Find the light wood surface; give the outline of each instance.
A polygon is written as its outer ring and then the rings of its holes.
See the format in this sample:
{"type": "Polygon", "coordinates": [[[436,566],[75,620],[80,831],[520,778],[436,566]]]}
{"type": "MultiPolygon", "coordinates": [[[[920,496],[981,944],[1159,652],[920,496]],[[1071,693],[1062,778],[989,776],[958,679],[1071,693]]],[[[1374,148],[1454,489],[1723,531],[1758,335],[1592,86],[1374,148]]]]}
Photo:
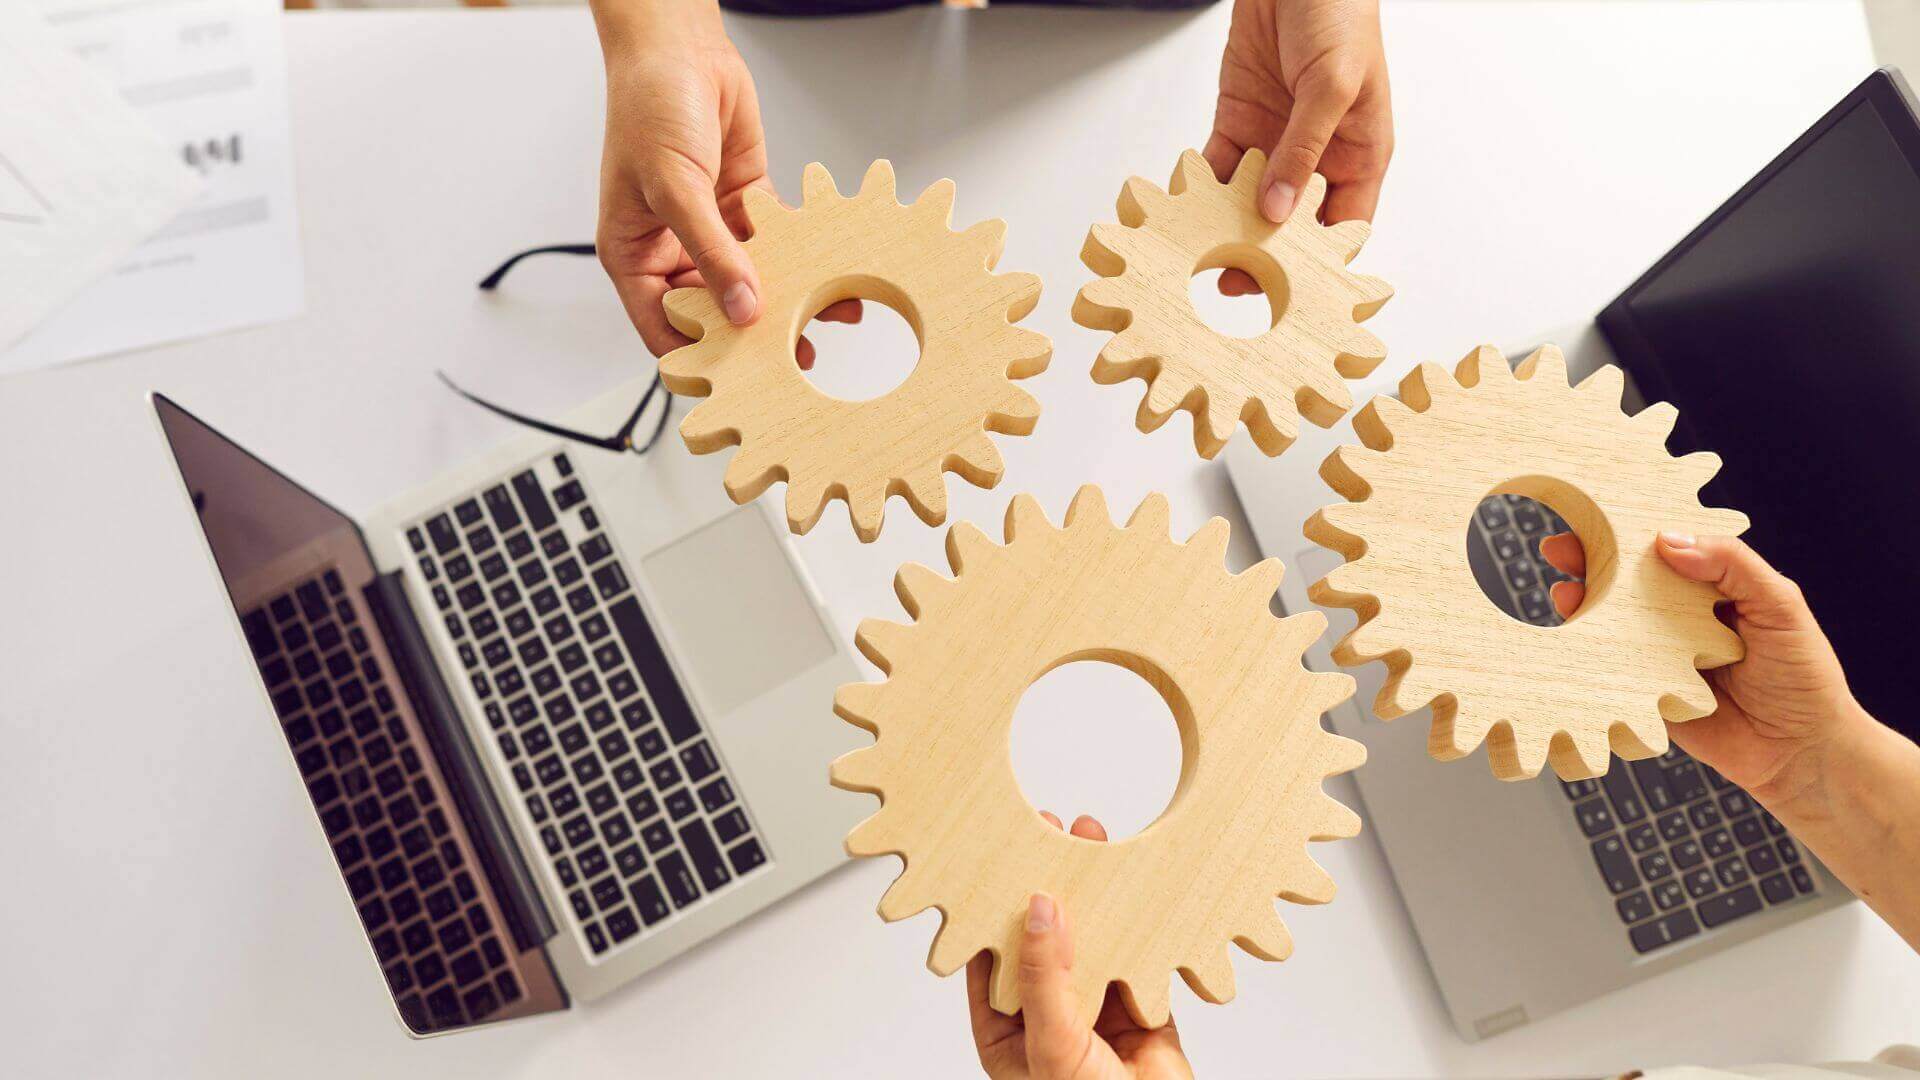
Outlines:
{"type": "Polygon", "coordinates": [[[1146,496],[1123,529],[1113,525],[1098,487],[1082,486],[1057,529],[1030,494],[1010,502],[1002,547],[969,523],[954,525],[946,541],[953,579],[911,562],[898,571],[896,591],[913,625],[868,619],[855,640],[887,681],[845,685],[835,699],[835,713],[878,737],[833,763],[834,785],[881,796],[882,808],[847,837],[853,856],[901,855],[906,868],[879,903],[879,914],[890,922],[936,906],[945,916],[927,965],[944,977],[984,948],[995,955],[990,1002],[1005,1014],[1019,1010],[1018,949],[1029,895],[1044,891],[1061,902],[1074,929],[1076,983],[1085,1017],[1096,1015],[1109,982],[1118,982],[1129,1013],[1150,1027],[1167,1021],[1172,971],[1208,1002],[1225,1002],[1235,994],[1228,942],[1264,960],[1284,959],[1293,946],[1273,898],[1317,904],[1333,898],[1334,882],[1305,851],[1308,842],[1357,835],[1360,818],[1322,791],[1322,780],[1361,765],[1365,748],[1321,729],[1320,715],[1353,693],[1350,676],[1304,670],[1300,655],[1326,626],[1317,611],[1277,619],[1268,607],[1283,570],[1272,558],[1234,576],[1223,567],[1229,524],[1214,517],[1183,544],[1169,540],[1169,504],[1160,494],[1146,496]],[[1062,664],[1090,658],[1123,665],[1159,689],[1179,726],[1184,760],[1175,794],[1163,814],[1136,836],[1106,844],[1075,837],[1044,822],[1022,794],[1010,764],[1009,735],[1016,704],[1033,681],[1062,664]]]}
{"type": "Polygon", "coordinates": [[[1697,492],[1719,470],[1720,458],[1708,452],[1673,458],[1664,448],[1678,411],[1660,402],[1629,418],[1621,410],[1622,374],[1609,365],[1570,390],[1561,351],[1544,346],[1511,370],[1499,351],[1484,345],[1459,362],[1456,379],[1436,364],[1422,364],[1401,383],[1400,398],[1376,397],[1353,420],[1366,448],[1341,447],[1322,464],[1321,476],[1350,503],[1327,506],[1307,521],[1306,536],[1350,560],[1308,589],[1315,603],[1353,608],[1361,623],[1334,648],[1335,661],[1348,666],[1383,658],[1391,672],[1373,708],[1385,720],[1433,703],[1429,750],[1442,761],[1466,756],[1485,739],[1493,774],[1507,780],[1536,776],[1545,761],[1565,780],[1602,775],[1613,753],[1634,760],[1666,751],[1665,723],[1701,717],[1715,707],[1712,692],[1697,670],[1733,663],[1743,655],[1741,641],[1713,613],[1718,594],[1711,584],[1686,580],[1666,566],[1654,549],[1658,532],[1738,535],[1748,524],[1738,511],[1702,507],[1697,492]],[[1538,627],[1509,617],[1481,592],[1468,565],[1466,537],[1472,515],[1483,497],[1516,493],[1544,503],[1567,520],[1587,552],[1586,600],[1561,627],[1538,627]]]}
{"type": "Polygon", "coordinates": [[[806,166],[803,205],[790,210],[766,192],[749,188],[745,204],[755,233],[745,244],[762,281],[762,316],[749,326],[733,327],[705,288],[668,292],[664,303],[672,325],[696,341],[663,357],[659,369],[667,387],[676,394],[711,398],[690,411],[680,428],[689,450],[704,454],[739,445],[724,478],[726,490],[738,503],[752,500],[778,480],[786,480],[786,516],[793,533],[809,531],[832,499],[845,500],[855,532],[865,542],[879,536],[887,499],[900,494],[927,525],[946,519],[945,471],[985,488],[999,483],[1003,459],[986,433],[1026,435],[1040,414],[1037,399],[1012,382],[1044,371],[1052,353],[1048,337],[1012,325],[1034,310],[1042,283],[1035,274],[991,274],[1004,243],[1005,223],[994,218],[956,233],[948,230],[955,185],[939,180],[908,206],[896,201],[893,167],[883,160],[872,163],[857,194],[843,198],[822,164],[806,166]],[[793,352],[803,326],[826,306],[851,298],[878,300],[900,312],[920,343],[920,358],[904,383],[878,398],[853,402],[823,394],[797,367],[793,352]]]}
{"type": "Polygon", "coordinates": [[[1341,418],[1353,404],[1343,379],[1364,377],[1386,357],[1380,340],[1357,324],[1379,310],[1393,292],[1385,282],[1346,270],[1370,234],[1370,224],[1357,219],[1323,227],[1316,218],[1325,194],[1325,178],[1313,175],[1286,223],[1276,227],[1258,213],[1255,196],[1267,159],[1259,150],[1248,150],[1228,183],[1220,184],[1200,154],[1186,150],[1165,191],[1137,176],[1126,181],[1118,202],[1119,223],[1092,226],[1081,259],[1102,277],[1082,288],[1072,313],[1079,325],[1116,332],[1097,358],[1092,375],[1101,384],[1140,378],[1148,385],[1135,420],[1141,432],[1155,431],[1177,410],[1193,413],[1195,446],[1204,459],[1215,456],[1242,421],[1265,454],[1278,455],[1297,437],[1296,413],[1325,428],[1341,418]],[[1210,327],[1195,310],[1188,294],[1191,278],[1204,270],[1230,267],[1245,271],[1261,285],[1272,310],[1271,329],[1251,338],[1230,337],[1210,327]]]}

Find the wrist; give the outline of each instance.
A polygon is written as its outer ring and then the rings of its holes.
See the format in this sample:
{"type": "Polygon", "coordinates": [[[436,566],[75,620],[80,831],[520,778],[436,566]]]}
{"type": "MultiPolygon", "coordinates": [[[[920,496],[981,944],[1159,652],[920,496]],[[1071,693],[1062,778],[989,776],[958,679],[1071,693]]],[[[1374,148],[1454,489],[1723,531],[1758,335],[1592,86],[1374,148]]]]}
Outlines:
{"type": "Polygon", "coordinates": [[[617,56],[639,48],[656,47],[664,43],[713,38],[726,41],[717,0],[588,0],[606,58],[611,62],[617,56]]]}
{"type": "Polygon", "coordinates": [[[1831,822],[1844,814],[1846,801],[1858,795],[1861,785],[1868,782],[1872,765],[1887,753],[1884,737],[1893,733],[1878,722],[1849,696],[1817,739],[1795,752],[1785,765],[1752,792],[1758,802],[1791,827],[1794,822],[1831,822]]]}

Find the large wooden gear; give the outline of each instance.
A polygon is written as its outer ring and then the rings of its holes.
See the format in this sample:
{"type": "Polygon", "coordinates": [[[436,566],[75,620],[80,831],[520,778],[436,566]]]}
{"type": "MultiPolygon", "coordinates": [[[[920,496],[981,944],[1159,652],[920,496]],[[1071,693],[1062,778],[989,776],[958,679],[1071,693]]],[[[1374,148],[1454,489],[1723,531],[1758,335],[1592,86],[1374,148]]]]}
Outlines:
{"type": "Polygon", "coordinates": [[[893,168],[883,159],[872,164],[856,196],[842,197],[823,165],[811,163],[805,171],[803,206],[790,210],[765,191],[748,188],[745,205],[755,233],[745,244],[762,280],[762,316],[750,326],[733,326],[706,289],[686,288],[667,293],[665,307],[673,326],[696,341],[663,357],[659,372],[673,393],[710,398],[689,412],[680,429],[690,450],[702,454],[738,445],[723,482],[736,503],[752,500],[778,480],[786,480],[786,517],[793,533],[807,533],[832,499],[845,499],[855,531],[864,542],[879,536],[887,499],[900,494],[927,525],[945,521],[947,470],[980,487],[994,487],[1005,468],[987,432],[1028,435],[1038,419],[1039,402],[1011,381],[1043,372],[1052,352],[1047,337],[1012,325],[1034,309],[1042,286],[1034,274],[991,274],[1004,242],[1005,222],[990,219],[957,233],[948,230],[955,185],[941,179],[908,206],[896,201],[893,168]],[[852,298],[876,299],[900,312],[922,347],[919,362],[903,383],[887,394],[865,401],[845,401],[820,392],[795,365],[794,349],[804,324],[829,304],[852,298]]]}
{"type": "Polygon", "coordinates": [[[1028,494],[1011,501],[1002,547],[965,522],[950,529],[946,547],[954,579],[913,563],[900,569],[895,587],[914,624],[868,620],[859,627],[856,644],[889,678],[840,688],[835,713],[876,735],[875,745],[843,755],[831,768],[835,786],[881,796],[882,808],[850,833],[845,846],[853,856],[901,855],[906,868],[880,901],[879,914],[891,922],[936,906],[945,916],[927,960],[935,974],[949,975],[982,949],[992,951],[991,1004],[1005,1014],[1019,1010],[1018,953],[1029,896],[1044,891],[1060,900],[1075,925],[1075,982],[1085,1019],[1096,1016],[1109,982],[1119,982],[1128,1012],[1148,1027],[1166,1022],[1173,970],[1207,1001],[1224,1002],[1235,993],[1228,942],[1266,960],[1283,959],[1292,947],[1273,899],[1319,904],[1332,898],[1335,884],[1306,852],[1307,842],[1352,837],[1361,828],[1358,816],[1322,791],[1322,780],[1360,766],[1365,748],[1322,729],[1319,716],[1353,692],[1348,675],[1306,671],[1300,656],[1326,625],[1317,611],[1276,619],[1269,607],[1283,568],[1271,558],[1235,576],[1224,569],[1228,523],[1215,517],[1183,544],[1169,540],[1167,501],[1147,496],[1123,528],[1113,525],[1100,489],[1087,485],[1056,528],[1028,494]],[[1020,793],[1008,752],[1015,705],[1032,682],[1061,664],[1087,658],[1124,665],[1160,689],[1180,727],[1185,759],[1175,795],[1164,814],[1133,838],[1095,843],[1050,827],[1020,793]]]}
{"type": "Polygon", "coordinates": [[[1166,192],[1140,177],[1127,180],[1118,202],[1119,224],[1093,225],[1081,254],[1085,264],[1103,277],[1083,287],[1072,310],[1076,323],[1116,334],[1097,357],[1092,377],[1103,385],[1140,377],[1148,385],[1135,419],[1141,432],[1154,431],[1179,409],[1193,413],[1195,446],[1202,457],[1213,458],[1243,420],[1255,442],[1268,456],[1281,453],[1297,436],[1296,412],[1323,428],[1335,423],[1353,404],[1344,379],[1365,377],[1385,358],[1385,347],[1360,325],[1393,294],[1388,284],[1346,269],[1371,232],[1368,223],[1357,219],[1325,227],[1315,219],[1327,187],[1323,176],[1313,175],[1284,225],[1272,225],[1257,210],[1257,188],[1267,160],[1259,150],[1248,150],[1229,182],[1221,185],[1199,153],[1184,151],[1166,192]],[[1260,284],[1272,308],[1272,328],[1252,338],[1231,337],[1211,328],[1188,299],[1190,279],[1202,270],[1230,267],[1245,271],[1260,284]]]}
{"type": "Polygon", "coordinates": [[[1343,666],[1384,659],[1390,672],[1374,710],[1387,720],[1433,703],[1429,750],[1439,760],[1456,760],[1486,741],[1493,774],[1509,780],[1535,776],[1547,761],[1564,780],[1604,775],[1613,752],[1628,760],[1660,755],[1669,746],[1665,724],[1707,715],[1716,702],[1699,670],[1733,663],[1744,655],[1740,638],[1715,617],[1715,586],[1684,579],[1661,561],[1654,546],[1659,531],[1736,535],[1747,528],[1744,514],[1701,505],[1697,492],[1720,468],[1711,452],[1673,458],[1664,448],[1678,411],[1663,402],[1630,417],[1621,412],[1622,374],[1609,365],[1570,389],[1561,352],[1547,345],[1512,370],[1498,350],[1483,346],[1459,362],[1456,379],[1437,365],[1423,364],[1402,382],[1399,399],[1375,398],[1353,420],[1366,448],[1342,447],[1324,462],[1320,475],[1350,503],[1326,507],[1307,522],[1306,536],[1350,560],[1308,589],[1315,603],[1355,609],[1361,622],[1333,651],[1343,666]],[[1565,518],[1587,551],[1586,600],[1561,627],[1539,627],[1510,618],[1484,597],[1467,562],[1465,534],[1480,499],[1508,492],[1541,501],[1565,518]]]}

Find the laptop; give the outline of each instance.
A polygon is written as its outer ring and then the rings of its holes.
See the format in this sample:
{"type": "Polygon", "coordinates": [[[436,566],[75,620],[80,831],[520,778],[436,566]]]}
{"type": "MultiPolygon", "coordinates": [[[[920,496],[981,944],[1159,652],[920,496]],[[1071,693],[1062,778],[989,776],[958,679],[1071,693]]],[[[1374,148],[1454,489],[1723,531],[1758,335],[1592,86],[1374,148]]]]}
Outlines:
{"type": "MultiPolygon", "coordinates": [[[[1574,381],[1609,363],[1627,373],[1626,411],[1669,400],[1681,413],[1668,447],[1675,455],[1710,448],[1726,461],[1702,500],[1749,513],[1748,542],[1803,587],[1864,705],[1879,719],[1920,740],[1920,721],[1905,691],[1908,635],[1884,633],[1887,616],[1920,607],[1920,571],[1902,551],[1920,528],[1920,500],[1900,470],[1920,457],[1920,122],[1906,82],[1890,68],[1870,76],[1590,322],[1529,342],[1508,354],[1513,363],[1546,341],[1562,345],[1574,381]]],[[[1496,1034],[1847,902],[1848,891],[1743,792],[1676,748],[1653,760],[1618,762],[1599,780],[1499,783],[1483,762],[1434,763],[1426,753],[1426,709],[1386,725],[1368,712],[1386,672],[1378,662],[1356,670],[1358,693],[1328,717],[1335,731],[1368,744],[1369,762],[1355,779],[1455,1025],[1468,1041],[1496,1034]]],[[[1315,474],[1335,445],[1359,442],[1344,423],[1271,460],[1240,438],[1227,449],[1228,471],[1262,551],[1290,564],[1279,599],[1288,611],[1307,609],[1306,587],[1343,561],[1303,539],[1302,524],[1318,507],[1341,500],[1315,474]]],[[[1553,509],[1512,495],[1487,498],[1461,536],[1482,591],[1513,618],[1545,626],[1559,622],[1547,591],[1561,576],[1538,556],[1539,539],[1568,529],[1553,509]]],[[[1328,608],[1331,625],[1308,662],[1335,671],[1327,650],[1355,624],[1352,611],[1328,608]]],[[[1448,366],[1473,343],[1453,343],[1439,360],[1448,366]]]]}
{"type": "MultiPolygon", "coordinates": [[[[287,772],[286,798],[309,801],[350,903],[407,1032],[424,1037],[562,1009],[602,996],[845,862],[840,840],[865,812],[823,782],[826,764],[856,743],[828,713],[836,687],[859,676],[780,527],[758,505],[734,506],[723,493],[718,464],[671,448],[639,457],[527,435],[454,469],[357,523],[163,395],[152,401],[264,690],[261,710],[233,722],[274,724],[287,748],[258,766],[287,772]]],[[[621,414],[647,389],[651,375],[585,405],[574,420],[621,414]]]]}

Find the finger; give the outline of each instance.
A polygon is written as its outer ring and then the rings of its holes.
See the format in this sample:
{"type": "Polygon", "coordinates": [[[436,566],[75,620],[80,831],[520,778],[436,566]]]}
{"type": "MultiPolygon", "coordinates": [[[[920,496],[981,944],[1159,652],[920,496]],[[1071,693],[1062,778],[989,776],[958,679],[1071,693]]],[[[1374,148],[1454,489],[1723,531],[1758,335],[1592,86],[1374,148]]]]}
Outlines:
{"type": "Polygon", "coordinates": [[[1383,184],[1383,175],[1375,174],[1363,179],[1330,185],[1322,211],[1323,220],[1330,225],[1349,220],[1362,220],[1371,222],[1376,212],[1383,184]]]}
{"type": "Polygon", "coordinates": [[[1002,1014],[992,1008],[989,999],[993,958],[991,953],[983,950],[972,958],[966,968],[966,981],[970,1024],[979,1056],[984,1068],[988,1059],[1010,1035],[1016,1034],[1020,1028],[1019,1020],[1002,1014]]]}
{"type": "Polygon", "coordinates": [[[1228,268],[1223,270],[1217,281],[1217,289],[1222,295],[1229,296],[1255,295],[1264,292],[1257,281],[1244,271],[1234,268],[1228,268]]]}
{"type": "Polygon", "coordinates": [[[804,335],[797,340],[795,353],[797,365],[803,372],[813,369],[816,357],[816,348],[804,335]]]}
{"type": "Polygon", "coordinates": [[[1040,811],[1040,817],[1046,821],[1056,829],[1063,829],[1062,821],[1055,815],[1049,811],[1040,811]]]}
{"type": "Polygon", "coordinates": [[[649,206],[664,220],[699,271],[703,280],[732,323],[741,326],[752,321],[759,313],[759,281],[745,249],[735,237],[718,207],[711,178],[690,165],[669,165],[654,171],[644,192],[649,206]]]}
{"type": "Polygon", "coordinates": [[[656,357],[662,357],[674,350],[690,343],[691,339],[682,334],[671,325],[662,306],[662,298],[669,289],[669,282],[657,276],[618,274],[609,269],[609,277],[625,310],[649,351],[656,357]]]}
{"type": "Polygon", "coordinates": [[[1358,94],[1358,80],[1335,69],[1311,69],[1302,75],[1285,129],[1268,162],[1259,200],[1261,212],[1270,222],[1284,223],[1318,164],[1337,127],[1358,94]]]}
{"type": "Polygon", "coordinates": [[[1539,547],[1540,554],[1552,567],[1572,577],[1583,577],[1585,573],[1585,559],[1584,548],[1575,534],[1569,532],[1552,535],[1541,540],[1539,547]]]}
{"type": "Polygon", "coordinates": [[[1206,159],[1220,183],[1227,183],[1237,168],[1245,152],[1244,148],[1217,130],[1211,136],[1202,151],[1202,156],[1206,159]]]}
{"type": "Polygon", "coordinates": [[[1655,545],[1663,560],[1684,578],[1714,583],[1721,593],[1736,604],[1740,618],[1796,628],[1811,628],[1816,625],[1799,586],[1770,566],[1752,548],[1738,538],[1719,536],[1694,537],[1683,533],[1662,532],[1655,545]]]}
{"type": "Polygon", "coordinates": [[[1571,617],[1585,599],[1585,585],[1579,582],[1563,581],[1554,584],[1550,591],[1552,601],[1556,610],[1563,619],[1571,617]]]}
{"type": "Polygon", "coordinates": [[[1071,835],[1094,841],[1104,842],[1108,840],[1108,835],[1103,825],[1095,819],[1087,815],[1082,815],[1076,818],[1070,830],[1071,835]]]}
{"type": "Polygon", "coordinates": [[[855,324],[862,322],[863,310],[862,300],[850,299],[833,303],[815,315],[815,319],[821,321],[855,324]]]}
{"type": "Polygon", "coordinates": [[[1030,898],[1018,969],[1028,1065],[1035,1076],[1067,1076],[1084,1058],[1093,1032],[1081,1015],[1071,979],[1072,945],[1058,905],[1048,894],[1036,893],[1030,898]]]}

